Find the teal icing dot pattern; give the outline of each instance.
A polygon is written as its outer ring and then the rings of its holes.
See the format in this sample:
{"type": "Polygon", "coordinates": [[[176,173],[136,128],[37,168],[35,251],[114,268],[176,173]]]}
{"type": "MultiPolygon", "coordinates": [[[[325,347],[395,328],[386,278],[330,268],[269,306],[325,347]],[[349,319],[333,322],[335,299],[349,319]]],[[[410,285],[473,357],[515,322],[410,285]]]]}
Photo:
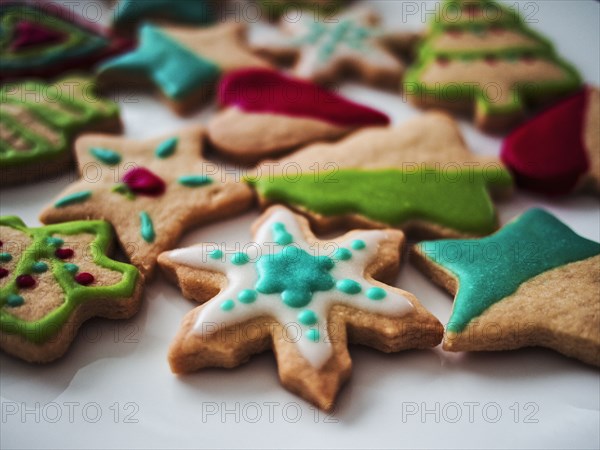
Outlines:
{"type": "Polygon", "coordinates": [[[308,329],[306,333],[306,338],[309,340],[313,342],[318,342],[320,338],[320,335],[319,330],[315,329],[308,329]]]}
{"type": "Polygon", "coordinates": [[[284,224],[280,222],[275,222],[273,226],[274,241],[279,245],[284,246],[293,243],[293,238],[291,234],[287,232],[284,224]]]}
{"type": "Polygon", "coordinates": [[[241,303],[248,304],[253,303],[257,298],[257,292],[253,290],[249,289],[245,289],[241,291],[240,291],[238,295],[238,299],[241,303]]]}
{"type": "Polygon", "coordinates": [[[240,266],[243,265],[247,264],[249,262],[249,258],[247,254],[240,252],[238,252],[233,255],[231,259],[232,264],[240,266]]]}
{"type": "Polygon", "coordinates": [[[341,248],[337,249],[333,256],[334,260],[346,261],[351,259],[352,257],[352,252],[349,250],[345,248],[341,248]]]}
{"type": "Polygon", "coordinates": [[[12,255],[8,253],[4,252],[0,253],[0,262],[10,262],[12,259],[12,255]]]}
{"type": "Polygon", "coordinates": [[[46,239],[46,243],[49,245],[53,246],[58,247],[62,246],[64,244],[64,240],[60,238],[54,237],[47,237],[46,239]]]}
{"type": "Polygon", "coordinates": [[[144,211],[139,213],[140,221],[140,232],[142,237],[146,242],[150,243],[154,242],[156,236],[154,228],[153,223],[148,213],[144,211]]]}
{"type": "Polygon", "coordinates": [[[75,264],[71,263],[67,263],[62,267],[70,273],[73,274],[77,273],[79,271],[79,267],[75,264]]]}
{"type": "Polygon", "coordinates": [[[112,166],[116,165],[120,163],[122,159],[121,155],[117,152],[113,150],[104,148],[96,147],[92,147],[89,151],[92,156],[99,161],[107,165],[112,166]]]}
{"type": "Polygon", "coordinates": [[[355,250],[361,250],[366,248],[366,245],[364,241],[362,240],[354,240],[353,242],[352,240],[351,247],[355,250]]]}
{"type": "Polygon", "coordinates": [[[314,311],[310,310],[304,310],[299,313],[297,317],[299,322],[304,325],[310,326],[315,324],[318,322],[318,318],[314,311]]]}
{"type": "Polygon", "coordinates": [[[188,187],[200,187],[208,185],[213,182],[212,178],[205,175],[186,175],[178,178],[178,182],[182,185],[188,187]]]}
{"type": "Polygon", "coordinates": [[[379,287],[371,287],[373,288],[369,288],[366,292],[367,297],[372,300],[381,300],[385,298],[387,294],[385,290],[379,287]]]}
{"type": "Polygon", "coordinates": [[[178,141],[178,137],[173,137],[164,141],[158,145],[155,151],[155,154],[158,158],[165,159],[173,155],[176,149],[178,141]]]}
{"type": "Polygon", "coordinates": [[[218,260],[222,258],[223,254],[222,250],[216,249],[209,253],[209,258],[213,259],[214,260],[218,260]]]}
{"type": "Polygon", "coordinates": [[[36,261],[32,266],[32,271],[36,273],[42,273],[46,272],[49,268],[47,264],[46,263],[41,261],[36,261]]]}
{"type": "Polygon", "coordinates": [[[362,289],[361,285],[357,282],[353,280],[349,279],[345,279],[337,281],[336,286],[337,289],[347,294],[354,295],[360,293],[362,289]]]}
{"type": "Polygon", "coordinates": [[[16,307],[20,306],[24,304],[24,298],[17,294],[11,294],[7,296],[6,300],[6,304],[10,307],[16,307]]]}
{"type": "Polygon", "coordinates": [[[233,300],[229,299],[225,301],[220,305],[221,310],[226,311],[230,311],[235,307],[235,303],[233,300]]]}

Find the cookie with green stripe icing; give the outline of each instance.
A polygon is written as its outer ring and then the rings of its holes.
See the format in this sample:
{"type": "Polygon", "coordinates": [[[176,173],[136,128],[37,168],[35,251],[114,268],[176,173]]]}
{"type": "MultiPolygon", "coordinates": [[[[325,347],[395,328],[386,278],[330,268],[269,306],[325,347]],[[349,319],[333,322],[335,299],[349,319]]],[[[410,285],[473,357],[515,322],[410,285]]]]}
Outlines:
{"type": "Polygon", "coordinates": [[[180,285],[185,296],[205,304],[188,313],[170,349],[169,360],[174,373],[185,373],[208,367],[233,367],[243,363],[254,354],[270,349],[274,350],[282,385],[323,409],[331,409],[339,389],[350,375],[351,363],[347,348],[348,342],[366,345],[385,352],[437,346],[441,337],[442,325],[411,294],[383,283],[393,280],[398,268],[404,237],[399,230],[356,230],[334,240],[317,240],[311,232],[307,220],[282,207],[272,207],[254,225],[254,242],[237,249],[206,243],[161,254],[158,261],[166,274],[180,285]]]}
{"type": "Polygon", "coordinates": [[[115,229],[117,237],[130,261],[147,277],[152,273],[159,253],[174,247],[185,229],[239,213],[250,207],[253,200],[251,189],[216,164],[201,158],[205,130],[201,127],[195,126],[183,130],[176,134],[140,141],[98,134],[85,135],[76,141],[75,148],[81,179],[69,186],[41,213],[41,222],[46,223],[56,223],[70,220],[101,219],[109,221],[115,229]]]}
{"type": "Polygon", "coordinates": [[[128,318],[136,313],[140,305],[143,281],[141,274],[134,266],[112,260],[106,255],[112,246],[112,230],[108,223],[101,221],[87,221],[71,222],[37,228],[28,228],[17,216],[0,217],[0,348],[10,354],[31,362],[49,362],[63,355],[75,337],[81,324],[88,319],[95,316],[116,319],[128,318]]]}
{"type": "Polygon", "coordinates": [[[517,13],[495,2],[488,0],[446,0],[437,9],[438,13],[430,24],[429,30],[420,47],[418,59],[409,69],[403,82],[404,91],[415,104],[425,107],[437,107],[474,113],[476,124],[484,130],[492,132],[506,131],[523,118],[528,107],[547,103],[578,89],[581,82],[576,70],[557,56],[550,42],[525,25],[517,13]]]}
{"type": "Polygon", "coordinates": [[[476,240],[447,240],[422,242],[413,248],[413,262],[435,281],[455,296],[453,311],[446,328],[443,349],[453,351],[506,350],[529,346],[548,347],[592,365],[600,366],[600,329],[599,325],[600,296],[600,244],[581,237],[552,215],[542,209],[531,209],[506,225],[494,235],[476,240]]]}
{"type": "Polygon", "coordinates": [[[0,109],[0,180],[3,185],[18,183],[55,175],[67,169],[73,161],[71,148],[74,140],[78,134],[88,131],[120,132],[121,128],[118,106],[114,102],[97,96],[95,83],[91,79],[83,77],[69,77],[50,83],[34,80],[5,84],[0,91],[0,101],[3,105],[0,109]]]}

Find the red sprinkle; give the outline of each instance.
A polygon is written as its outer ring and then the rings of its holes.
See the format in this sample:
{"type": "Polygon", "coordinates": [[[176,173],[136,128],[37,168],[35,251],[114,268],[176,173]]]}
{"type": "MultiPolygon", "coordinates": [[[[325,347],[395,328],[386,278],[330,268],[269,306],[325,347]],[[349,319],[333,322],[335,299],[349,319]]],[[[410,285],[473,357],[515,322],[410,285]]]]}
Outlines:
{"type": "Polygon", "coordinates": [[[94,282],[95,279],[93,275],[89,273],[85,272],[81,272],[75,276],[75,281],[80,284],[85,286],[89,285],[94,282]]]}
{"type": "Polygon", "coordinates": [[[74,256],[74,251],[71,249],[67,248],[60,248],[55,250],[55,256],[61,259],[68,259],[74,256]]]}
{"type": "Polygon", "coordinates": [[[497,62],[497,57],[493,55],[486,55],[485,58],[486,63],[487,63],[490,65],[495,65],[497,62]]]}
{"type": "Polygon", "coordinates": [[[122,180],[129,188],[134,193],[141,195],[153,196],[153,197],[162,195],[165,191],[166,187],[165,182],[158,176],[148,169],[141,167],[135,167],[125,173],[122,180]]]}
{"type": "Polygon", "coordinates": [[[447,29],[447,34],[452,37],[455,38],[459,37],[462,33],[462,31],[460,28],[456,27],[451,27],[447,29]]]}
{"type": "Polygon", "coordinates": [[[0,279],[5,277],[8,276],[9,272],[7,269],[1,268],[0,269],[0,279]]]}
{"type": "Polygon", "coordinates": [[[443,56],[438,56],[436,60],[439,65],[445,66],[449,64],[449,60],[447,57],[443,56]]]}
{"type": "Polygon", "coordinates": [[[34,287],[36,283],[34,278],[30,275],[19,275],[16,279],[16,283],[19,288],[29,288],[34,287]]]}
{"type": "Polygon", "coordinates": [[[3,241],[0,241],[0,247],[4,246],[3,245],[3,241]]]}
{"type": "Polygon", "coordinates": [[[526,53],[524,54],[523,54],[521,58],[525,63],[529,63],[530,64],[534,62],[536,58],[532,54],[526,53]]]}

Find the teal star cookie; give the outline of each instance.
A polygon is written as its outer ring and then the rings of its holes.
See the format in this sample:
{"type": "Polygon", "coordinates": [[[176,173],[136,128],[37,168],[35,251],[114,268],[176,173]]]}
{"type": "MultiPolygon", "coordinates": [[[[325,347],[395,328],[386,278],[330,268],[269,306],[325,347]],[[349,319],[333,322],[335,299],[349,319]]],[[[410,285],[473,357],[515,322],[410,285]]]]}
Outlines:
{"type": "Polygon", "coordinates": [[[216,12],[214,7],[217,3],[206,0],[122,0],[117,3],[114,12],[114,18],[113,23],[117,28],[130,27],[134,26],[137,22],[143,19],[150,18],[166,19],[170,21],[178,22],[197,25],[206,25],[214,22],[216,18],[216,12]]]}

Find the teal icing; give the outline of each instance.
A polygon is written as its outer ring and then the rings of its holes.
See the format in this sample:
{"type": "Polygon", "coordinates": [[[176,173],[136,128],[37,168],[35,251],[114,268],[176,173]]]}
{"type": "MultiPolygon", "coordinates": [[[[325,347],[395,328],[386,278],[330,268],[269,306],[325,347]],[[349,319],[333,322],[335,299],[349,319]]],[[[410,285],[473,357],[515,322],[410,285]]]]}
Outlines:
{"type": "Polygon", "coordinates": [[[43,273],[47,271],[49,267],[48,266],[45,262],[40,261],[36,261],[32,266],[32,271],[36,273],[43,273]]]}
{"type": "Polygon", "coordinates": [[[307,339],[314,342],[318,342],[320,338],[320,335],[319,330],[315,329],[309,329],[308,331],[307,329],[306,335],[307,339]]]}
{"type": "Polygon", "coordinates": [[[14,294],[9,294],[6,299],[6,304],[10,307],[16,307],[20,306],[24,304],[24,298],[17,294],[12,293],[14,294]]]}
{"type": "Polygon", "coordinates": [[[57,201],[54,206],[58,208],[69,206],[75,204],[82,203],[88,200],[92,195],[92,191],[88,190],[84,191],[78,192],[63,197],[57,201]]]}
{"type": "Polygon", "coordinates": [[[368,299],[375,300],[381,300],[385,298],[387,294],[385,290],[379,287],[371,287],[366,291],[366,295],[368,299]]]}
{"type": "Polygon", "coordinates": [[[104,148],[97,147],[93,147],[89,150],[91,155],[99,161],[103,163],[111,166],[116,165],[120,163],[122,159],[121,155],[116,151],[104,148]]]}
{"type": "Polygon", "coordinates": [[[293,243],[293,238],[291,234],[287,232],[284,223],[278,222],[273,224],[273,228],[274,240],[278,245],[284,246],[293,243]]]}
{"type": "Polygon", "coordinates": [[[238,299],[241,303],[248,304],[253,303],[257,298],[257,292],[253,290],[249,289],[244,289],[238,293],[238,299]]]}
{"type": "Polygon", "coordinates": [[[357,282],[353,280],[349,279],[344,279],[336,282],[336,288],[342,292],[352,295],[360,293],[362,289],[361,285],[357,282]]]}
{"type": "Polygon", "coordinates": [[[186,175],[178,178],[178,182],[184,186],[189,187],[200,187],[208,185],[213,182],[212,178],[205,175],[186,175]]]}
{"type": "Polygon", "coordinates": [[[247,254],[240,252],[238,252],[233,255],[231,259],[232,264],[237,265],[243,265],[248,263],[249,262],[249,258],[247,254]]]}
{"type": "Polygon", "coordinates": [[[10,253],[2,252],[4,253],[0,253],[0,262],[10,262],[12,259],[13,258],[11,254],[10,253]]]}
{"type": "Polygon", "coordinates": [[[139,214],[141,225],[141,230],[140,230],[142,238],[147,242],[150,243],[154,242],[156,236],[152,220],[148,213],[143,211],[139,214]]]}
{"type": "Polygon", "coordinates": [[[220,308],[221,310],[226,311],[230,311],[235,307],[235,303],[233,300],[229,299],[220,304],[220,308]]]}
{"type": "Polygon", "coordinates": [[[212,259],[217,260],[222,258],[223,254],[222,250],[216,249],[209,253],[209,257],[212,259]]]}
{"type": "Polygon", "coordinates": [[[354,240],[353,242],[352,240],[351,247],[355,250],[361,250],[367,247],[364,241],[360,240],[354,240]]]}
{"type": "Polygon", "coordinates": [[[79,271],[79,267],[75,264],[71,263],[67,263],[63,265],[64,269],[68,271],[69,273],[74,274],[78,272],[79,271]]]}
{"type": "Polygon", "coordinates": [[[335,252],[333,256],[334,259],[344,261],[350,260],[352,257],[352,252],[349,250],[345,248],[340,248],[335,251],[335,252]]]}
{"type": "Polygon", "coordinates": [[[504,227],[495,234],[481,239],[428,241],[419,244],[418,248],[426,258],[448,270],[458,279],[459,287],[454,303],[454,307],[447,329],[453,332],[460,332],[475,318],[479,316],[492,305],[515,293],[520,286],[535,276],[570,263],[583,260],[600,254],[600,244],[581,237],[552,215],[542,209],[531,209],[504,227]]]}
{"type": "Polygon", "coordinates": [[[64,240],[60,238],[54,237],[47,237],[46,239],[46,243],[53,246],[58,247],[62,246],[64,244],[64,240]]]}
{"type": "Polygon", "coordinates": [[[172,137],[160,143],[155,150],[155,154],[158,158],[165,159],[173,155],[175,152],[178,142],[178,137],[172,137]]]}
{"type": "Polygon", "coordinates": [[[103,64],[98,69],[100,73],[113,72],[124,72],[136,74],[143,74],[151,78],[164,94],[171,99],[179,100],[210,83],[214,83],[220,75],[220,67],[213,62],[202,57],[176,41],[169,36],[159,28],[149,24],[145,24],[141,27],[138,48],[129,53],[109,60],[103,64]]]}
{"type": "Polygon", "coordinates": [[[206,25],[215,21],[216,16],[208,0],[121,0],[115,10],[114,22],[120,25],[125,24],[130,25],[139,20],[148,17],[153,17],[158,16],[182,22],[199,25],[206,25]]]}
{"type": "Polygon", "coordinates": [[[310,326],[315,324],[318,320],[318,318],[315,312],[311,310],[303,310],[298,314],[297,318],[300,323],[304,325],[310,326]]]}

